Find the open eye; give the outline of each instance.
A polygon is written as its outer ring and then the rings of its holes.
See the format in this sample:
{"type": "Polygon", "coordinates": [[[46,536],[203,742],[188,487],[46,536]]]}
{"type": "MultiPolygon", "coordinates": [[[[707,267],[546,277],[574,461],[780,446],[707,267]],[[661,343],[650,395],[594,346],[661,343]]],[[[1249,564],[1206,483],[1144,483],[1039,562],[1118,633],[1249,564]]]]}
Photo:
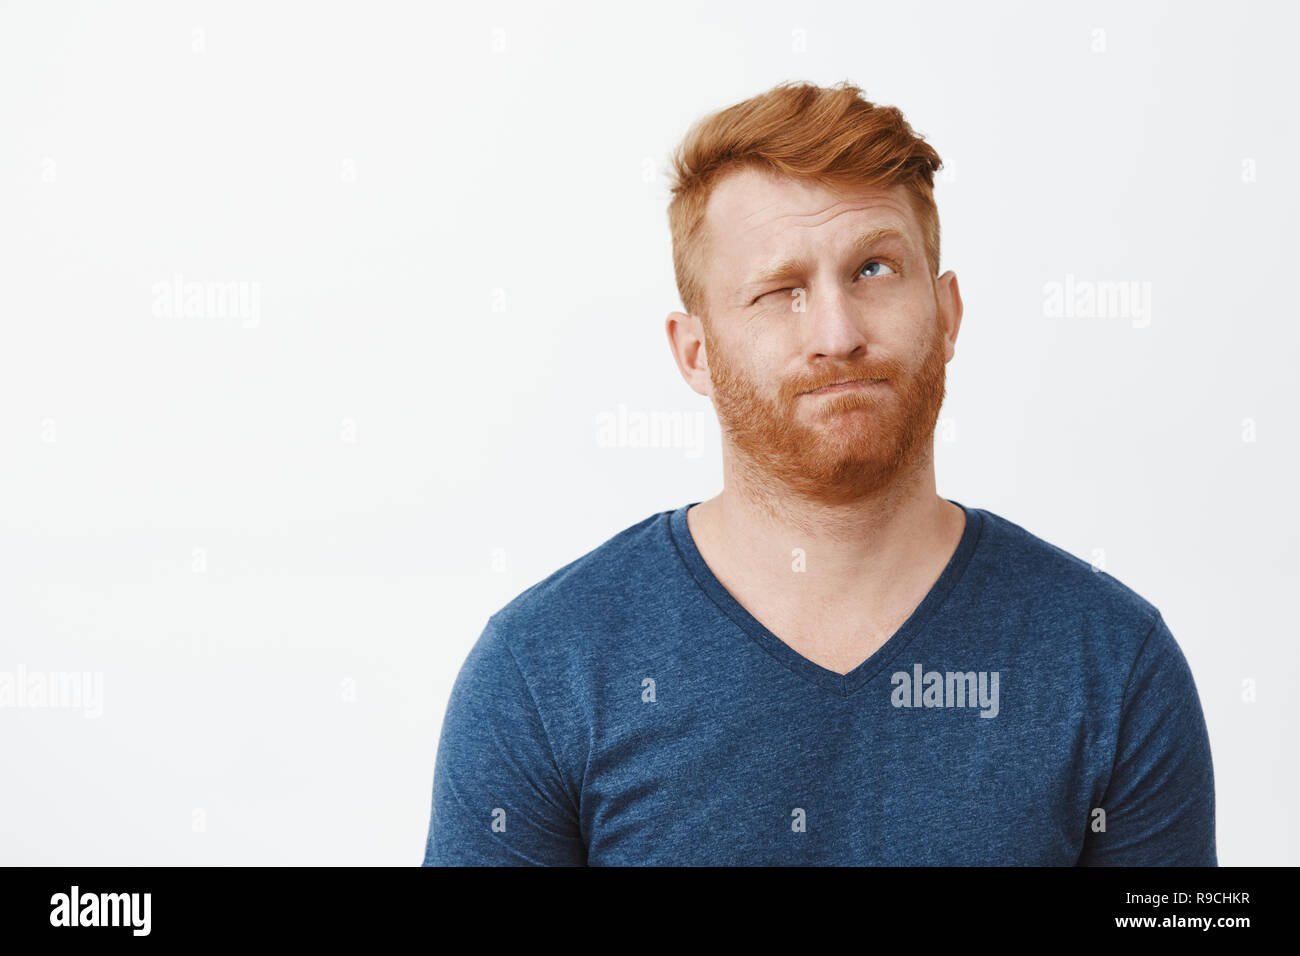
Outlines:
{"type": "MultiPolygon", "coordinates": [[[[860,271],[865,270],[872,266],[879,266],[888,269],[892,272],[896,271],[891,264],[884,260],[878,259],[872,259],[865,263],[860,271]]],[[[876,274],[868,277],[876,277],[881,274],[876,272],[876,274]]]]}

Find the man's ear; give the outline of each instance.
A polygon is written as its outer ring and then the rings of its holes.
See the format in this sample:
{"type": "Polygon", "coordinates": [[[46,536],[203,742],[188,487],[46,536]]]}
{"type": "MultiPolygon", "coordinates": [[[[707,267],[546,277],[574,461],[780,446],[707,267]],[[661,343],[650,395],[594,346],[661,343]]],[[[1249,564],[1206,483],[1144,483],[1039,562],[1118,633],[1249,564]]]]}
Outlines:
{"type": "Polygon", "coordinates": [[[945,332],[946,344],[946,352],[945,361],[950,361],[955,353],[955,345],[961,322],[963,309],[957,278],[954,271],[950,270],[936,279],[936,296],[940,320],[945,332]]]}
{"type": "Polygon", "coordinates": [[[666,331],[673,356],[684,379],[694,391],[707,397],[711,396],[712,385],[708,369],[707,354],[704,341],[702,320],[694,315],[673,311],[666,319],[666,331]]]}

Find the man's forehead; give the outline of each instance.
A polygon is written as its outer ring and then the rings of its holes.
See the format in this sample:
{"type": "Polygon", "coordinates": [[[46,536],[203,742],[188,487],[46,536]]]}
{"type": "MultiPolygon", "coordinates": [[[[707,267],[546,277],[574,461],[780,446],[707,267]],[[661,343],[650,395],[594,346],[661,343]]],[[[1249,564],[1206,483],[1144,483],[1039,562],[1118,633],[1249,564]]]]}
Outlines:
{"type": "Polygon", "coordinates": [[[869,217],[872,225],[891,226],[910,232],[914,219],[907,193],[902,186],[881,187],[829,188],[814,182],[770,175],[747,169],[729,175],[716,185],[706,207],[705,217],[711,234],[725,238],[729,244],[749,238],[761,239],[790,230],[813,229],[850,216],[864,222],[869,217]]]}

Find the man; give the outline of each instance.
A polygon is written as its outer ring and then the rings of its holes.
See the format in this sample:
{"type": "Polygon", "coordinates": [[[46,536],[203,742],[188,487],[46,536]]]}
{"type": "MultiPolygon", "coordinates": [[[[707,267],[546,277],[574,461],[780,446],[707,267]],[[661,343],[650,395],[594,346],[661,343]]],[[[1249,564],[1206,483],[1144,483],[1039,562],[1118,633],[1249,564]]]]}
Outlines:
{"type": "Polygon", "coordinates": [[[785,84],[698,122],[677,152],[670,219],[677,282],[687,312],[670,314],[666,333],[687,384],[712,399],[723,431],[724,490],[712,499],[650,516],[528,590],[491,617],[453,687],[437,754],[425,864],[554,864],[1217,865],[1209,740],[1190,668],[1157,609],[1121,583],[996,514],[937,496],[932,441],[963,309],[954,273],[938,275],[939,227],[931,186],[940,159],[895,110],[867,103],[856,87],[785,84]]]}

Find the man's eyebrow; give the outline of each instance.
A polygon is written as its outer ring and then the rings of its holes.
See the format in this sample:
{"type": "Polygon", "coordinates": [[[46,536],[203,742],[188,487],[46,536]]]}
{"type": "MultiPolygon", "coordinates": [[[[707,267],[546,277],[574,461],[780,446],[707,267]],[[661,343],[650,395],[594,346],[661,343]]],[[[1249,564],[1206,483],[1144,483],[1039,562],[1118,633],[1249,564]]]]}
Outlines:
{"type": "MultiPolygon", "coordinates": [[[[809,264],[803,259],[795,257],[782,260],[761,269],[737,291],[742,293],[750,289],[770,282],[788,278],[806,270],[809,264]]],[[[853,240],[849,247],[850,251],[859,254],[864,254],[872,248],[885,242],[893,241],[898,242],[910,251],[911,246],[905,233],[893,227],[880,227],[863,233],[853,240]]]]}

